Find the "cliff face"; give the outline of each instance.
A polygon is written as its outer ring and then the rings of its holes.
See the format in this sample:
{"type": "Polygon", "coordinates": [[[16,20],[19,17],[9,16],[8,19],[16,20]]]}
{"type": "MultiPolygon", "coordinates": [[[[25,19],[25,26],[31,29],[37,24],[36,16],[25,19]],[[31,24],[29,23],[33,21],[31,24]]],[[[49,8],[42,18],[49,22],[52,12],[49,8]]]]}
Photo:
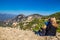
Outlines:
{"type": "Polygon", "coordinates": [[[14,28],[7,28],[9,27],[5,28],[0,27],[0,40],[60,40],[60,33],[56,33],[58,34],[55,36],[45,36],[47,37],[43,36],[39,36],[35,34],[31,31],[24,30],[26,31],[14,28]]]}

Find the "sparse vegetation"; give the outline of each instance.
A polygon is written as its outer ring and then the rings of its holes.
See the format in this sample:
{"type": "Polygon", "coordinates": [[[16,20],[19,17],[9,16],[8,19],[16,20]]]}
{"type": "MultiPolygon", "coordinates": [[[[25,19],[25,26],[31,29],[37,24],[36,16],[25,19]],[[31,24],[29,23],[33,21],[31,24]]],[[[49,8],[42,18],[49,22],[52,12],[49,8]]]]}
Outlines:
{"type": "Polygon", "coordinates": [[[44,22],[46,21],[43,19],[38,19],[36,18],[30,22],[27,22],[29,23],[24,26],[24,23],[20,22],[22,23],[19,23],[21,29],[27,30],[25,29],[37,31],[42,29],[41,28],[46,24],[44,22]]]}
{"type": "Polygon", "coordinates": [[[60,32],[60,20],[57,20],[58,26],[57,32],[60,32]]]}
{"type": "MultiPolygon", "coordinates": [[[[60,20],[59,20],[60,19],[60,12],[57,12],[57,13],[48,16],[42,16],[40,17],[41,16],[36,14],[35,15],[31,15],[32,18],[30,20],[32,20],[32,21],[30,21],[28,23],[27,18],[31,17],[29,16],[25,18],[25,15],[23,19],[22,15],[19,16],[19,14],[16,19],[16,20],[20,20],[19,22],[16,21],[18,24],[16,27],[18,27],[19,26],[19,28],[25,30],[28,29],[28,30],[34,30],[35,31],[41,30],[41,27],[43,27],[46,24],[44,22],[47,21],[45,19],[48,19],[49,17],[56,17],[57,18],[57,22],[59,24],[59,27],[58,27],[57,32],[60,32],[60,20]],[[20,19],[20,16],[21,16],[22,18],[20,19]],[[23,20],[25,18],[26,20],[23,20]],[[26,21],[26,22],[23,22],[23,21],[26,21]],[[35,18],[36,15],[36,18],[35,18]],[[43,17],[41,18],[41,17],[43,17]],[[39,17],[40,17],[40,18],[39,17]],[[33,19],[33,20],[32,20],[33,19]],[[21,20],[22,20],[22,21],[21,20]]],[[[9,27],[15,27],[11,25],[13,24],[13,22],[12,23],[9,23],[7,25],[2,22],[0,22],[0,26],[4,27],[9,26],[9,27]]]]}

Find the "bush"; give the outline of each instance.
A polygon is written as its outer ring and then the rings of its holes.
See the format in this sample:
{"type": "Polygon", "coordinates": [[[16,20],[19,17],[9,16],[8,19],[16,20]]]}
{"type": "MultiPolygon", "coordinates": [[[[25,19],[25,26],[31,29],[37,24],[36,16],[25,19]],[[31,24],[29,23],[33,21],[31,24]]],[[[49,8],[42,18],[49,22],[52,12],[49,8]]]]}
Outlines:
{"type": "MultiPolygon", "coordinates": [[[[41,28],[46,24],[44,22],[46,21],[43,19],[38,19],[38,21],[36,21],[37,24],[35,28],[32,29],[35,31],[41,30],[41,28]]],[[[37,20],[37,19],[36,18],[36,20],[37,20]]]]}
{"type": "Polygon", "coordinates": [[[57,32],[60,32],[60,25],[59,23],[57,30],[57,32]]]}
{"type": "Polygon", "coordinates": [[[26,30],[26,29],[31,30],[37,31],[42,29],[40,28],[44,27],[42,26],[46,24],[44,22],[46,21],[43,19],[36,19],[36,18],[30,22],[28,22],[28,24],[24,26],[24,23],[19,23],[21,29],[26,30]],[[34,24],[35,26],[33,26],[34,24]],[[36,24],[37,24],[38,25],[36,25],[36,24]]]}
{"type": "Polygon", "coordinates": [[[58,25],[57,32],[60,32],[60,20],[57,20],[58,25]]]}

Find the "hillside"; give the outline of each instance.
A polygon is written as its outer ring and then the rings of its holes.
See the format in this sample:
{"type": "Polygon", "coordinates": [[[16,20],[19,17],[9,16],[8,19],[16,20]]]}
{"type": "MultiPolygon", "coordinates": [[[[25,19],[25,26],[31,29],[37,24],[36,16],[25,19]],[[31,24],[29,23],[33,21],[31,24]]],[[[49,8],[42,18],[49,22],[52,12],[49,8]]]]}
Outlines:
{"type": "Polygon", "coordinates": [[[22,21],[29,20],[31,18],[32,19],[36,18],[40,18],[41,20],[42,15],[36,14],[32,14],[27,16],[23,14],[20,14],[18,15],[10,21],[17,22],[21,22],[22,21]]]}
{"type": "Polygon", "coordinates": [[[60,19],[60,12],[58,12],[49,16],[52,17],[57,17],[55,18],[60,19]]]}
{"type": "Polygon", "coordinates": [[[44,16],[43,18],[55,17],[57,18],[55,19],[60,19],[60,12],[57,12],[48,16],[44,16]]]}
{"type": "Polygon", "coordinates": [[[46,36],[48,37],[44,36],[39,36],[33,33],[32,31],[22,30],[14,28],[10,28],[6,27],[7,28],[0,27],[0,40],[60,40],[60,33],[56,33],[58,34],[55,36],[46,36]]]}
{"type": "MultiPolygon", "coordinates": [[[[20,14],[16,16],[10,20],[5,21],[4,23],[0,22],[0,24],[4,24],[2,25],[0,25],[1,26],[6,26],[4,27],[8,26],[16,28],[15,27],[22,29],[25,29],[23,30],[27,29],[31,30],[37,26],[38,29],[38,27],[41,28],[39,27],[45,23],[41,23],[43,22],[43,20],[46,20],[41,18],[45,16],[37,14],[32,14],[27,16],[22,14],[20,14]],[[39,20],[40,20],[40,21],[39,22],[39,20]]],[[[55,13],[57,14],[53,14],[49,16],[46,16],[46,19],[48,17],[52,17],[52,16],[56,17],[60,17],[58,16],[60,13],[55,13]]],[[[45,22],[46,21],[44,21],[44,22],[45,22]]],[[[59,23],[60,23],[60,22],[59,21],[59,23]]]]}

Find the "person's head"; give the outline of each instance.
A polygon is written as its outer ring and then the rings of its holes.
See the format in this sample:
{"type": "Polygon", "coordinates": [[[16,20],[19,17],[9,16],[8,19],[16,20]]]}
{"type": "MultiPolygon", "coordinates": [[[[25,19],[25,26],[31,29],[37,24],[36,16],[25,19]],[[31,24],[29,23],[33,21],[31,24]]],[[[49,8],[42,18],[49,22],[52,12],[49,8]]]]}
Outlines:
{"type": "Polygon", "coordinates": [[[54,23],[56,23],[56,18],[55,17],[51,17],[50,19],[49,17],[49,22],[54,23]]]}

